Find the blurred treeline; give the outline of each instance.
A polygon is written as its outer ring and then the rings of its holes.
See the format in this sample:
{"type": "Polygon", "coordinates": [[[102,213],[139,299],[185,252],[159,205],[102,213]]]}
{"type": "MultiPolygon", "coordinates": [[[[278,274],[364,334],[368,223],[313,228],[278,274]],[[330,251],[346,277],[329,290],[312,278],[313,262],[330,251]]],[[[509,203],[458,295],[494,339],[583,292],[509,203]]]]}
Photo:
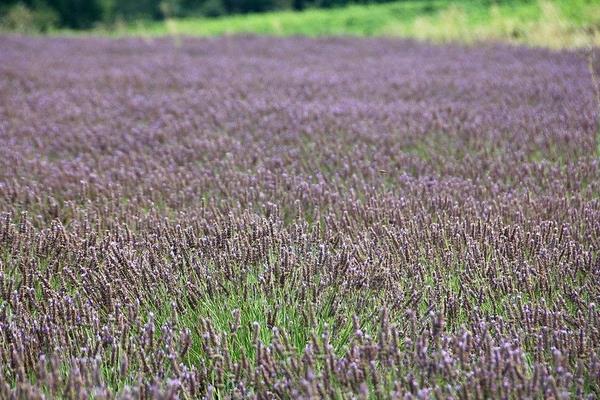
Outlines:
{"type": "Polygon", "coordinates": [[[344,5],[350,3],[372,3],[383,2],[387,0],[0,0],[0,22],[5,28],[18,31],[29,29],[44,31],[57,27],[80,29],[92,27],[101,24],[109,25],[123,21],[128,21],[144,19],[161,19],[173,17],[200,16],[214,17],[223,15],[274,10],[285,10],[290,9],[301,10],[308,7],[331,7],[344,5]]]}

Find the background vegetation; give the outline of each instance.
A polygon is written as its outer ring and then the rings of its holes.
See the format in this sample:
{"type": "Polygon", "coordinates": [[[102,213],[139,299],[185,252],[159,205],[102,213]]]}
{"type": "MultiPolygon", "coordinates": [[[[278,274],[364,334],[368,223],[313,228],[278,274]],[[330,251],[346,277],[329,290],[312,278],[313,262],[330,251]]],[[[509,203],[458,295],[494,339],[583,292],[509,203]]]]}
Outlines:
{"type": "Polygon", "coordinates": [[[405,37],[438,42],[458,41],[470,43],[482,41],[498,41],[555,48],[574,48],[600,45],[600,2],[587,0],[556,0],[485,2],[480,1],[464,2],[442,0],[438,1],[422,1],[416,0],[381,4],[353,5],[332,9],[312,9],[301,12],[289,11],[244,15],[237,15],[218,18],[182,18],[143,23],[125,24],[107,33],[118,35],[141,35],[162,36],[170,34],[210,36],[228,34],[253,34],[287,36],[374,36],[405,37]]]}
{"type": "MultiPolygon", "coordinates": [[[[309,7],[329,7],[340,6],[352,3],[372,3],[385,2],[385,0],[5,0],[3,10],[5,14],[11,14],[19,16],[29,13],[37,20],[51,21],[58,26],[73,28],[87,28],[99,23],[112,23],[119,20],[158,20],[166,18],[179,17],[202,16],[212,17],[230,14],[235,14],[276,10],[302,10],[309,7]]],[[[421,0],[422,4],[435,3],[435,1],[421,0]]]]}
{"type": "Polygon", "coordinates": [[[329,36],[336,35],[409,37],[424,40],[474,42],[484,40],[500,41],[557,48],[581,47],[600,44],[600,2],[595,0],[515,0],[493,1],[405,0],[381,4],[367,0],[339,7],[350,0],[162,0],[125,1],[107,0],[80,1],[70,0],[30,0],[18,2],[10,1],[1,10],[0,29],[23,33],[50,32],[65,35],[81,34],[80,28],[92,28],[94,34],[123,36],[205,35],[252,34],[287,36],[329,36]],[[257,13],[266,10],[278,10],[257,13]]]}

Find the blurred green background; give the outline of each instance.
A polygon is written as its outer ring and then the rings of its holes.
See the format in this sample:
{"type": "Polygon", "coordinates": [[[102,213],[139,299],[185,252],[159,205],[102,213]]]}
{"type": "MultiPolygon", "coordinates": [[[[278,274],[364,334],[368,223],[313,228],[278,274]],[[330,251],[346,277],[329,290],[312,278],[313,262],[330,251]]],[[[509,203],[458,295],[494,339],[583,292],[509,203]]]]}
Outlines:
{"type": "Polygon", "coordinates": [[[174,17],[205,16],[212,17],[230,14],[258,12],[273,10],[300,9],[307,7],[328,7],[345,4],[349,0],[2,0],[2,10],[4,14],[19,14],[23,16],[28,13],[39,22],[41,27],[57,26],[80,29],[93,27],[99,23],[112,23],[116,21],[151,20],[158,20],[174,17]]]}
{"type": "Polygon", "coordinates": [[[453,41],[468,42],[499,41],[556,48],[600,46],[600,0],[397,0],[387,2],[383,0],[0,0],[0,31],[27,34],[136,36],[254,34],[269,35],[336,36],[340,35],[406,37],[438,42],[453,41]]]}

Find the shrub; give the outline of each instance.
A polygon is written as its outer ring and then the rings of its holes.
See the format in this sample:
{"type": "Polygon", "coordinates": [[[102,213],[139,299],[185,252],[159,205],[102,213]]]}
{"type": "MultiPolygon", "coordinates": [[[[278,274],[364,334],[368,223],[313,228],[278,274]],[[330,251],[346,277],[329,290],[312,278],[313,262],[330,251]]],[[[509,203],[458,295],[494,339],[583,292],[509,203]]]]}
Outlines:
{"type": "Polygon", "coordinates": [[[18,3],[8,7],[4,15],[0,19],[0,29],[13,32],[22,33],[35,33],[46,32],[56,27],[59,21],[58,15],[52,10],[48,8],[43,8],[31,9],[22,3],[18,3]]]}

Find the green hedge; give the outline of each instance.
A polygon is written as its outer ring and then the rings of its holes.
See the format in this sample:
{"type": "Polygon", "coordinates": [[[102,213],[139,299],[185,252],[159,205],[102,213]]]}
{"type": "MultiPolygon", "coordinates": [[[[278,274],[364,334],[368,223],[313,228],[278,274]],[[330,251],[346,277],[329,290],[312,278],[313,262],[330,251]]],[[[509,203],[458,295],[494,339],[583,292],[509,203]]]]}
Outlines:
{"type": "MultiPolygon", "coordinates": [[[[379,3],[387,0],[3,0],[0,5],[0,22],[6,29],[17,30],[32,30],[43,31],[51,27],[58,27],[78,29],[89,28],[99,24],[109,24],[119,21],[129,21],[142,19],[149,20],[157,20],[168,17],[206,16],[211,17],[232,14],[238,14],[276,10],[300,10],[311,7],[321,7],[325,8],[341,6],[351,3],[379,3]]],[[[433,0],[420,0],[425,4],[433,0]]]]}

